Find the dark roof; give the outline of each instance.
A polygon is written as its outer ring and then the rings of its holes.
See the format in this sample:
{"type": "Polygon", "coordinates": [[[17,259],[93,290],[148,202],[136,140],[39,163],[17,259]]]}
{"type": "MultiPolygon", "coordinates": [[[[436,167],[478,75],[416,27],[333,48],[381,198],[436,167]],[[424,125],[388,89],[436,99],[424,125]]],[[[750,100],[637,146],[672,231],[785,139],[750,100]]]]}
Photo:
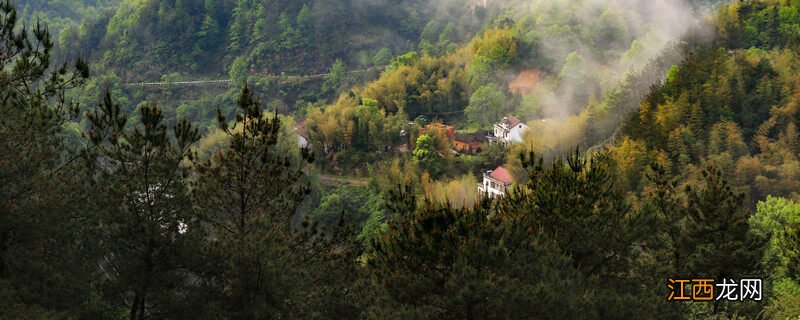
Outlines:
{"type": "Polygon", "coordinates": [[[504,168],[505,167],[499,166],[489,174],[490,177],[501,182],[505,184],[510,184],[514,181],[509,171],[504,168]]]}
{"type": "Polygon", "coordinates": [[[518,119],[510,115],[506,117],[504,117],[501,121],[501,123],[506,125],[509,128],[511,128],[521,123],[522,122],[518,119]]]}
{"type": "Polygon", "coordinates": [[[455,132],[453,139],[457,141],[468,143],[475,142],[488,142],[487,131],[483,130],[479,130],[473,133],[461,133],[455,132]]]}
{"type": "Polygon", "coordinates": [[[306,125],[306,119],[304,118],[295,123],[295,127],[297,130],[298,134],[308,140],[310,139],[310,135],[309,130],[306,125]]]}

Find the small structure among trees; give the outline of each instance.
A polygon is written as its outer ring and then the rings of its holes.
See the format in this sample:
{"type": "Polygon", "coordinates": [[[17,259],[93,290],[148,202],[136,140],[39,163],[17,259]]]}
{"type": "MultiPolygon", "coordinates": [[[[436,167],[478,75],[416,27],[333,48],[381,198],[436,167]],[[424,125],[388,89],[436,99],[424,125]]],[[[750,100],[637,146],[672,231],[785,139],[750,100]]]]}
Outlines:
{"type": "Polygon", "coordinates": [[[420,128],[419,131],[420,135],[428,134],[432,130],[438,132],[442,132],[449,140],[456,134],[454,127],[441,123],[432,123],[420,128]]]}
{"type": "Polygon", "coordinates": [[[485,149],[489,141],[487,137],[489,131],[483,130],[479,130],[472,133],[455,133],[452,138],[453,144],[453,148],[457,151],[461,153],[469,153],[480,152],[485,149]]]}
{"type": "Polygon", "coordinates": [[[308,147],[310,140],[310,133],[306,124],[306,119],[300,119],[295,125],[295,139],[297,142],[299,147],[304,148],[308,147]]]}
{"type": "Polygon", "coordinates": [[[510,172],[502,166],[498,166],[496,169],[488,171],[483,175],[483,183],[479,187],[479,191],[486,196],[497,197],[501,197],[505,196],[507,191],[513,182],[513,179],[510,172]]]}
{"type": "Polygon", "coordinates": [[[511,143],[522,142],[522,133],[529,128],[528,126],[520,120],[510,115],[504,118],[499,122],[494,125],[494,137],[489,136],[489,143],[498,142],[507,145],[511,143]]]}

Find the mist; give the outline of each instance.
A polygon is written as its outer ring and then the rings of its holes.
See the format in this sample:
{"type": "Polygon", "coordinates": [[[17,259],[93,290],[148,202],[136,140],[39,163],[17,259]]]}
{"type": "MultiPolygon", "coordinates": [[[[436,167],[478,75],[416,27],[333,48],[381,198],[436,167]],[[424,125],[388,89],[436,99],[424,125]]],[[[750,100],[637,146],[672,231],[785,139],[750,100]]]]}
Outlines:
{"type": "MultiPolygon", "coordinates": [[[[430,2],[431,11],[442,12],[443,8],[462,7],[472,11],[471,19],[485,19],[481,22],[486,28],[510,20],[519,31],[518,35],[529,52],[517,52],[518,57],[524,57],[513,70],[506,71],[502,76],[512,83],[524,74],[536,73],[534,89],[523,94],[514,114],[530,125],[523,142],[513,148],[534,151],[546,158],[573,153],[576,146],[591,151],[613,143],[629,114],[638,109],[641,100],[653,85],[663,81],[667,68],[682,61],[685,50],[682,39],[690,31],[694,38],[699,35],[702,41],[712,40],[715,33],[705,29],[715,1],[659,0],[515,0],[502,1],[481,0],[443,0],[430,2]]],[[[516,168],[516,154],[524,150],[513,150],[507,160],[511,168],[516,168]]]]}
{"type": "Polygon", "coordinates": [[[640,70],[665,50],[668,44],[677,41],[693,26],[697,25],[709,11],[709,7],[699,7],[684,0],[609,0],[535,0],[518,2],[523,6],[517,8],[524,29],[529,31],[523,35],[528,41],[535,41],[539,44],[540,55],[551,63],[552,74],[543,78],[542,90],[537,90],[540,116],[544,118],[561,118],[576,114],[593,101],[602,100],[604,95],[615,87],[628,74],[640,70]],[[570,28],[559,30],[551,30],[563,24],[566,20],[570,28]]]}

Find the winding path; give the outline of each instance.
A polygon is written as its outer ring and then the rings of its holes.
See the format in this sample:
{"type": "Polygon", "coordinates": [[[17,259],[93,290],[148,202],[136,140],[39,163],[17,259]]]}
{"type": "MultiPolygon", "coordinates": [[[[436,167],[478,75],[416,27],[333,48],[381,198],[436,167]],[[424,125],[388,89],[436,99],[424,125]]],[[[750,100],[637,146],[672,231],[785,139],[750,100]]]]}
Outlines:
{"type": "MultiPolygon", "coordinates": [[[[134,87],[144,87],[176,85],[200,85],[223,84],[228,84],[235,81],[231,79],[218,79],[216,80],[201,80],[185,81],[163,82],[138,82],[122,83],[121,86],[134,87]]],[[[320,74],[297,75],[287,75],[283,74],[279,75],[267,74],[257,74],[255,75],[289,79],[315,79],[328,77],[331,73],[318,73],[320,74]]],[[[347,71],[346,74],[362,73],[378,69],[377,67],[357,70],[347,71]]]]}
{"type": "Polygon", "coordinates": [[[364,179],[350,178],[338,176],[319,174],[318,177],[319,182],[325,184],[338,184],[342,181],[346,182],[351,185],[364,186],[368,185],[368,181],[364,179]]]}

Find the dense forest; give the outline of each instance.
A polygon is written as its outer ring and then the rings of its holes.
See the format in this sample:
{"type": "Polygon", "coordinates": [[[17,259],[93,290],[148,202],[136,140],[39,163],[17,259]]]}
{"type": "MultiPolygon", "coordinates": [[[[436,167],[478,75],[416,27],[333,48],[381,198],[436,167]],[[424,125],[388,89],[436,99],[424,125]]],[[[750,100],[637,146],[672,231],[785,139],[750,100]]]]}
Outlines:
{"type": "Polygon", "coordinates": [[[0,319],[794,319],[800,316],[800,11],[800,0],[699,1],[595,0],[302,0],[106,0],[0,1],[0,319]],[[763,279],[762,300],[670,301],[669,278],[714,279],[763,279]],[[488,196],[482,188],[498,172],[511,181],[501,198],[488,196]],[[524,129],[516,140],[495,134],[505,124],[524,129]]]}

